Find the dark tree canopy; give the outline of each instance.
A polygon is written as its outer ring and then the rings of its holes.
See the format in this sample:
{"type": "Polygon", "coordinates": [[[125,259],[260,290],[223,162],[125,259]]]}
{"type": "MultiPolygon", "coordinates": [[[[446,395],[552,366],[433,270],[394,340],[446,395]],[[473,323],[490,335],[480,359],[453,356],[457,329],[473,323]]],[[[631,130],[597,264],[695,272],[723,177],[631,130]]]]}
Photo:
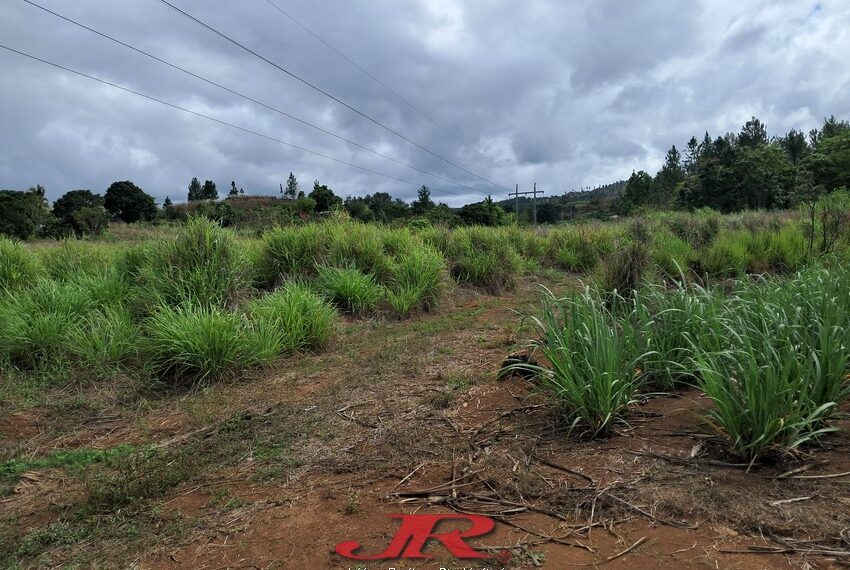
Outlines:
{"type": "Polygon", "coordinates": [[[216,184],[210,180],[206,180],[204,183],[201,191],[202,195],[201,199],[210,200],[218,200],[218,193],[216,188],[216,184]]]}
{"type": "Polygon", "coordinates": [[[202,194],[202,188],[200,182],[197,177],[193,177],[188,188],[188,201],[195,201],[203,199],[202,194]]]}
{"type": "Polygon", "coordinates": [[[292,172],[290,172],[289,176],[288,176],[285,189],[283,191],[283,198],[293,199],[293,200],[299,197],[299,184],[296,178],[292,172]]]}
{"type": "Polygon", "coordinates": [[[107,228],[108,216],[104,206],[104,199],[99,195],[93,193],[89,190],[73,190],[68,192],[54,202],[53,213],[62,225],[78,236],[99,234],[107,228]]]}
{"type": "Polygon", "coordinates": [[[113,182],[105,193],[104,206],[110,215],[128,223],[134,223],[140,221],[149,221],[155,219],[157,210],[154,198],[146,193],[132,182],[128,180],[113,182]]]}
{"type": "Polygon", "coordinates": [[[431,191],[427,186],[423,185],[417,190],[417,198],[411,205],[412,210],[415,215],[423,215],[436,206],[431,199],[431,191]]]}
{"type": "Polygon", "coordinates": [[[505,214],[504,210],[493,202],[492,198],[488,196],[488,198],[481,202],[465,205],[457,212],[464,224],[469,225],[496,226],[503,223],[505,218],[505,214]]]}
{"type": "Polygon", "coordinates": [[[308,196],[314,200],[316,204],[315,209],[316,212],[322,212],[329,211],[334,208],[342,205],[342,199],[336,196],[328,186],[320,184],[318,180],[314,181],[313,189],[308,196]]]}

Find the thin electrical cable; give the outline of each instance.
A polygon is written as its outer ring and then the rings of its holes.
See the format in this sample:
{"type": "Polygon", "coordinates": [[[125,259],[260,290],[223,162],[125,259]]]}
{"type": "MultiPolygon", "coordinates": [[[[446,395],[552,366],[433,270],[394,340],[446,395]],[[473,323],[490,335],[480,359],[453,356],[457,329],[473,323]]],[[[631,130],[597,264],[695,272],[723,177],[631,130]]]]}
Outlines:
{"type": "MultiPolygon", "coordinates": [[[[0,48],[8,51],[62,70],[141,97],[146,99],[192,115],[260,137],[301,151],[310,154],[389,179],[418,187],[420,184],[339,159],[263,133],[222,120],[155,97],[82,72],[33,55],[2,44],[0,44],[0,48]]],[[[434,189],[440,192],[460,196],[464,195],[442,189],[434,189]]]]}
{"type": "Polygon", "coordinates": [[[309,27],[297,19],[272,0],[264,0],[271,6],[340,57],[410,108],[433,125],[462,145],[466,144],[455,135],[432,118],[409,100],[377,78],[375,75],[353,60],[329,42],[320,36],[309,27]]]}
{"type": "MultiPolygon", "coordinates": [[[[285,68],[192,15],[176,6],[167,0],[158,0],[162,3],[191,20],[282,72],[345,107],[383,129],[452,166],[465,172],[502,190],[510,191],[510,189],[500,185],[450,160],[382,123],[376,119],[291,71],[285,68]]],[[[478,191],[485,195],[483,191],[478,191]]]]}
{"type": "Polygon", "coordinates": [[[138,53],[190,76],[239,97],[277,113],[290,119],[359,148],[403,166],[433,177],[442,181],[480,193],[478,189],[420,168],[337,134],[261,101],[230,88],[170,62],[141,49],[54,11],[30,0],[23,1],[54,16],[138,53]]]}

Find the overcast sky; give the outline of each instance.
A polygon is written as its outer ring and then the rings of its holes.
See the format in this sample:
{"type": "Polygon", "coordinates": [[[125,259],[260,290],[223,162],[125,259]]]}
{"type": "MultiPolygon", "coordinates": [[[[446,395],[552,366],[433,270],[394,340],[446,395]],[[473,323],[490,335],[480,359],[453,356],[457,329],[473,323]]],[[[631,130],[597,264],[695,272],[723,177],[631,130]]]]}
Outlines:
{"type": "MultiPolygon", "coordinates": [[[[762,118],[771,135],[818,126],[826,114],[850,119],[850,2],[793,0],[788,2],[629,0],[274,0],[282,8],[433,119],[439,128],[370,79],[264,0],[229,2],[171,0],[175,5],[439,155],[503,187],[528,189],[533,181],[548,194],[615,181],[640,168],[655,173],[671,143],[681,148],[690,136],[738,130],[752,114],[762,118]]],[[[130,179],[157,198],[184,202],[190,178],[213,179],[223,195],[233,180],[249,194],[274,194],[292,170],[306,191],[316,178],[342,196],[385,191],[406,199],[415,198],[416,187],[377,176],[155,103],[0,49],[0,188],[25,189],[40,182],[53,200],[69,189],[87,188],[102,194],[112,181],[130,179]]],[[[176,104],[391,176],[433,187],[433,198],[456,206],[491,193],[499,200],[507,193],[413,146],[304,85],[155,0],[35,0],[46,7],[249,96],[409,164],[478,190],[442,181],[363,151],[151,60],[18,0],[1,0],[0,43],[176,104]]]]}

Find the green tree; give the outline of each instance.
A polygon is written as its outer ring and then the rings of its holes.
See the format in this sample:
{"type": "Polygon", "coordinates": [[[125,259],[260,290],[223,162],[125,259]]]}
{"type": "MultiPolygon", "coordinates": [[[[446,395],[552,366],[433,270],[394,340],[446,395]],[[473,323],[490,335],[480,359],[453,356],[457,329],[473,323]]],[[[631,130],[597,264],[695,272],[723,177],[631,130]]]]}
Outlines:
{"type": "Polygon", "coordinates": [[[649,174],[642,170],[632,173],[628,181],[622,197],[618,201],[616,209],[623,214],[629,214],[634,208],[650,204],[653,194],[653,179],[649,174]]]}
{"type": "Polygon", "coordinates": [[[105,193],[104,206],[109,214],[125,222],[130,223],[153,220],[156,216],[157,210],[154,198],[146,193],[132,182],[128,180],[113,182],[105,193]]]}
{"type": "Polygon", "coordinates": [[[203,191],[200,183],[197,177],[193,177],[188,188],[188,201],[195,201],[203,199],[203,191]]]}
{"type": "Polygon", "coordinates": [[[673,201],[676,195],[678,186],[684,181],[685,173],[681,163],[681,156],[675,145],[668,150],[664,164],[654,180],[652,202],[657,205],[666,206],[670,205],[673,201]]]}
{"type": "Polygon", "coordinates": [[[104,206],[104,199],[100,195],[94,194],[89,190],[71,190],[58,199],[53,206],[53,213],[59,221],[62,226],[68,229],[78,236],[90,234],[98,234],[107,228],[108,216],[104,206]]]}
{"type": "Polygon", "coordinates": [[[738,144],[745,147],[756,147],[762,145],[766,145],[768,141],[767,131],[765,125],[757,118],[753,116],[750,120],[745,123],[738,137],[738,144]]]}
{"type": "Polygon", "coordinates": [[[423,215],[436,206],[431,199],[431,191],[427,186],[423,185],[417,190],[417,199],[412,203],[411,208],[414,215],[423,215]]]}
{"type": "Polygon", "coordinates": [[[804,168],[814,176],[815,183],[824,186],[828,193],[839,187],[850,187],[850,129],[835,129],[838,133],[820,139],[815,151],[806,156],[803,162],[804,168]]]}
{"type": "Polygon", "coordinates": [[[348,196],[344,203],[344,207],[354,219],[366,222],[370,222],[375,219],[375,215],[365,200],[360,198],[355,198],[348,196]]]}
{"type": "Polygon", "coordinates": [[[342,205],[342,199],[336,196],[328,186],[320,184],[318,180],[314,181],[313,189],[308,196],[314,200],[316,204],[315,209],[316,212],[324,212],[333,209],[342,205]]]}
{"type": "Polygon", "coordinates": [[[292,172],[290,172],[289,176],[288,176],[285,189],[283,192],[283,198],[293,199],[293,200],[299,197],[299,184],[296,178],[292,172]]]}
{"type": "Polygon", "coordinates": [[[552,201],[541,202],[537,207],[537,220],[539,223],[554,224],[560,222],[562,213],[562,206],[560,202],[552,201]]]}
{"type": "Polygon", "coordinates": [[[235,181],[233,181],[232,180],[230,189],[228,194],[230,198],[231,197],[238,196],[239,192],[236,186],[235,181]]]}
{"type": "Polygon", "coordinates": [[[469,225],[496,226],[502,224],[506,219],[504,210],[493,202],[492,197],[489,196],[481,202],[465,205],[459,209],[458,214],[464,224],[469,225]]]}
{"type": "Polygon", "coordinates": [[[218,193],[216,188],[216,184],[210,180],[206,180],[203,185],[201,192],[202,198],[200,199],[209,200],[218,200],[218,193]]]}

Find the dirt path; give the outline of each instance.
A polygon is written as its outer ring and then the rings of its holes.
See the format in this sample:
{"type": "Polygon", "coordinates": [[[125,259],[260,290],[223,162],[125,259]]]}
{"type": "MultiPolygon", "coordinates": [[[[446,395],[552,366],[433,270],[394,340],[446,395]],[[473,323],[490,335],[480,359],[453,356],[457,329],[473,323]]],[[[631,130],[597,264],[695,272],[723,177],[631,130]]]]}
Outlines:
{"type": "MultiPolygon", "coordinates": [[[[495,531],[469,543],[495,555],[508,548],[512,567],[705,568],[839,568],[834,556],[804,554],[811,549],[849,550],[850,478],[794,479],[850,471],[847,436],[832,438],[832,449],[819,451],[798,464],[773,466],[752,471],[724,464],[725,458],[698,433],[700,412],[709,404],[696,390],[640,404],[629,426],[605,441],[585,441],[566,435],[530,382],[518,377],[497,381],[495,372],[518,338],[516,310],[525,311],[535,299],[534,286],[527,282],[515,293],[498,298],[458,289],[437,313],[402,322],[347,322],[325,353],[297,358],[242,382],[162,397],[135,408],[113,402],[93,415],[82,414],[61,422],[39,408],[13,411],[0,418],[4,446],[39,451],[71,447],[111,449],[120,444],[156,444],[165,457],[162,463],[94,462],[81,472],[50,468],[24,474],[15,490],[2,499],[2,519],[19,550],[23,535],[48,534],[26,562],[155,568],[355,568],[359,565],[334,553],[336,544],[355,539],[370,554],[387,547],[399,524],[390,514],[485,513],[497,519],[495,531]],[[59,524],[70,533],[80,531],[80,541],[55,539],[59,524]],[[739,553],[753,547],[782,550],[778,553],[739,553]],[[775,477],[803,465],[806,470],[780,480],[775,477]]],[[[369,568],[497,567],[498,561],[458,561],[433,540],[426,549],[435,559],[367,563],[369,568]]],[[[445,522],[442,531],[469,526],[445,522]]]]}

